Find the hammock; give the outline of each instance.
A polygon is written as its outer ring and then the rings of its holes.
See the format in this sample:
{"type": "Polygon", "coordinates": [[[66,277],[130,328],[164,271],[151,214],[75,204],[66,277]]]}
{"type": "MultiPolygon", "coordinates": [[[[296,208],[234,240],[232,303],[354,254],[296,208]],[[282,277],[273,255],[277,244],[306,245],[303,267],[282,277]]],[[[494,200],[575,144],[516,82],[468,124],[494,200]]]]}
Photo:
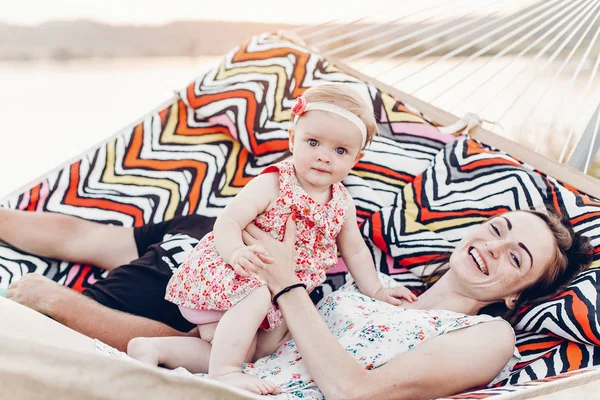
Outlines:
{"type": "MultiPolygon", "coordinates": [[[[380,135],[344,182],[355,201],[363,235],[375,256],[377,270],[418,291],[423,286],[418,277],[423,268],[439,254],[453,248],[468,227],[502,211],[535,207],[547,200],[569,215],[577,230],[590,237],[597,253],[593,264],[561,296],[522,312],[518,320],[518,348],[523,357],[509,378],[498,386],[451,397],[456,399],[533,397],[536,393],[598,380],[600,332],[594,300],[598,294],[600,239],[600,203],[585,186],[596,179],[549,161],[539,164],[540,156],[482,129],[472,129],[472,136],[462,134],[471,120],[456,124],[457,118],[327,58],[301,40],[277,34],[261,34],[227,54],[221,63],[183,89],[172,101],[83,155],[80,159],[41,178],[39,183],[6,197],[0,206],[35,211],[59,212],[106,223],[135,226],[193,213],[215,216],[244,185],[263,168],[286,154],[288,121],[293,100],[307,88],[322,81],[346,82],[368,99],[379,122],[380,135]]],[[[43,259],[0,244],[0,287],[4,288],[27,272],[39,272],[78,291],[103,278],[104,272],[95,267],[43,259]]],[[[34,366],[39,364],[31,354],[30,371],[23,374],[38,377],[37,384],[60,390],[61,368],[49,377],[34,366]]],[[[316,292],[320,296],[340,287],[345,281],[345,270],[340,266],[329,273],[326,281],[316,292]]],[[[97,373],[95,356],[83,356],[81,363],[97,373]]],[[[131,393],[148,394],[133,381],[122,383],[131,393]]],[[[50,351],[58,361],[74,358],[62,351],[50,351]]],[[[93,383],[87,382],[74,388],[85,393],[93,383]]],[[[14,344],[8,337],[1,346],[8,349],[14,344]]],[[[65,369],[63,379],[72,383],[69,370],[65,369]]],[[[5,366],[0,376],[7,377],[11,366],[5,366]]],[[[24,394],[36,386],[19,388],[24,394]]],[[[114,393],[106,386],[103,393],[114,393]]]]}

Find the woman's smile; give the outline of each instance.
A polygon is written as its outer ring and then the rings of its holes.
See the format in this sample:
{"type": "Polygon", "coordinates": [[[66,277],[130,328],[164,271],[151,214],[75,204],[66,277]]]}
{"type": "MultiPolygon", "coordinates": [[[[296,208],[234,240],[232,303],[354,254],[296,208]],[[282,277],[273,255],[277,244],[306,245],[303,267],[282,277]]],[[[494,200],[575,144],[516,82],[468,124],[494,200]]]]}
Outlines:
{"type": "Polygon", "coordinates": [[[480,271],[486,275],[489,275],[489,270],[486,263],[485,262],[483,257],[480,253],[475,247],[471,246],[468,250],[469,255],[470,255],[475,267],[480,271]]]}

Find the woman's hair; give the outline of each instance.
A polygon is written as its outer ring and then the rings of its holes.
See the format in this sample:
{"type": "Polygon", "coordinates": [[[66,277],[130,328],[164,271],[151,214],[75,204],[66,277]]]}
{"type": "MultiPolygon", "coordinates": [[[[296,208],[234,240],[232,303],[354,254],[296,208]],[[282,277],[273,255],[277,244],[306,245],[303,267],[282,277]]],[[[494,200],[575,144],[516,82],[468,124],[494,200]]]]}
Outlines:
{"type": "MultiPolygon", "coordinates": [[[[504,303],[497,303],[486,307],[481,311],[488,314],[499,315],[513,324],[519,312],[523,307],[546,301],[564,290],[577,276],[581,272],[591,264],[593,257],[593,247],[587,237],[575,232],[567,216],[559,214],[549,206],[546,213],[532,210],[519,210],[536,216],[544,221],[552,233],[555,240],[555,244],[551,259],[538,280],[530,286],[524,289],[516,299],[512,308],[508,309],[504,303]]],[[[448,269],[441,270],[439,266],[427,277],[426,282],[427,287],[444,274],[448,269]]],[[[440,257],[439,261],[448,261],[449,254],[440,257]]]]}
{"type": "Polygon", "coordinates": [[[329,82],[316,85],[310,88],[304,92],[303,96],[308,103],[315,102],[321,102],[333,104],[343,108],[359,117],[365,125],[367,130],[367,136],[364,148],[371,143],[377,130],[377,124],[373,113],[371,109],[357,91],[353,89],[347,84],[335,82],[329,82]]]}

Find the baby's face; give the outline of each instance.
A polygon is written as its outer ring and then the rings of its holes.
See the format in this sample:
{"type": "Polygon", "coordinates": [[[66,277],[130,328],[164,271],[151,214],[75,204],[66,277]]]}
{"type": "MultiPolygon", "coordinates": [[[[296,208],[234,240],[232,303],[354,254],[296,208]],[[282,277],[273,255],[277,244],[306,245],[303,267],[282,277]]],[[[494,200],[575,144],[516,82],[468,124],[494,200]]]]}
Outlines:
{"type": "Polygon", "coordinates": [[[307,185],[306,190],[324,190],[334,183],[340,182],[363,155],[361,150],[362,136],[359,130],[353,123],[342,117],[325,111],[316,110],[308,112],[299,119],[293,132],[290,132],[290,149],[293,154],[293,160],[300,183],[307,185]]]}

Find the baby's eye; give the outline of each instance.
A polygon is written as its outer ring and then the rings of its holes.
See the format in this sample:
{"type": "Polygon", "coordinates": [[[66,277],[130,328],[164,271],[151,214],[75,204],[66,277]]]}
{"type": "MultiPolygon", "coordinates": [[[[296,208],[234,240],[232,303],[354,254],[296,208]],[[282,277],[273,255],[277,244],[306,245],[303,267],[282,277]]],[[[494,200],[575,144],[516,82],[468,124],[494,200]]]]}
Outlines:
{"type": "Polygon", "coordinates": [[[318,142],[317,140],[313,139],[309,139],[308,142],[309,146],[313,147],[317,146],[318,142]]]}
{"type": "Polygon", "coordinates": [[[343,155],[347,153],[347,150],[345,148],[339,147],[340,148],[336,148],[336,153],[340,155],[343,155]]]}

